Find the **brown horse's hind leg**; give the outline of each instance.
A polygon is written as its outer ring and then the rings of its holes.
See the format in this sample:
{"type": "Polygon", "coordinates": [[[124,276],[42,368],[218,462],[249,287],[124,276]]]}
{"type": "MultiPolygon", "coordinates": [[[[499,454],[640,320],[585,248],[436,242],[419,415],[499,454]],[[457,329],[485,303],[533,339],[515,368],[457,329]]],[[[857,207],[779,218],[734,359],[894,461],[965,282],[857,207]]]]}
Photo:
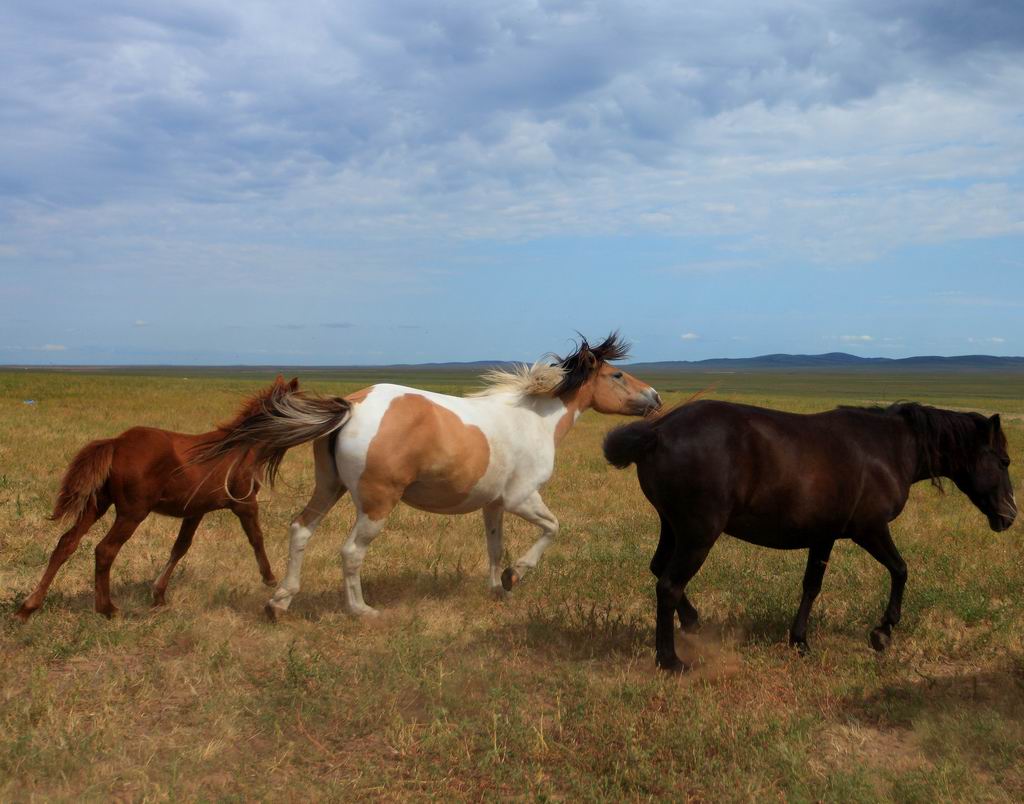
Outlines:
{"type": "Polygon", "coordinates": [[[830,540],[812,546],[809,551],[807,564],[803,581],[803,594],[801,602],[790,631],[790,645],[797,648],[802,655],[806,655],[810,649],[806,639],[806,633],[809,615],[813,603],[820,591],[823,578],[834,543],[830,540]]]}
{"type": "Polygon", "coordinates": [[[169,559],[162,572],[155,582],[153,588],[153,606],[161,606],[165,604],[165,593],[171,576],[176,566],[190,548],[195,533],[203,517],[203,515],[185,518],[182,522],[176,541],[172,547],[169,559]]]}
{"type": "Polygon", "coordinates": [[[902,599],[907,577],[907,569],[906,564],[892,540],[887,523],[853,537],[853,541],[864,549],[889,570],[891,578],[890,596],[887,607],[880,625],[873,629],[870,635],[871,646],[877,651],[882,652],[890,645],[892,627],[899,623],[901,616],[902,599]]]}
{"type": "Polygon", "coordinates": [[[249,542],[253,549],[263,582],[267,586],[274,587],[278,583],[265,552],[263,535],[259,523],[257,503],[253,502],[242,507],[241,506],[234,511],[241,524],[249,542]]]}
{"type": "Polygon", "coordinates": [[[144,517],[136,518],[118,514],[111,528],[106,535],[95,547],[95,605],[96,611],[108,617],[114,616],[118,610],[110,600],[109,577],[110,567],[124,543],[131,537],[144,517]]]}
{"type": "Polygon", "coordinates": [[[63,564],[75,551],[84,535],[89,529],[106,511],[109,506],[109,502],[100,502],[100,509],[94,504],[89,504],[76,523],[62,535],[52,553],[47,566],[37,586],[21,605],[14,616],[25,622],[41,605],[55,575],[63,564]]]}

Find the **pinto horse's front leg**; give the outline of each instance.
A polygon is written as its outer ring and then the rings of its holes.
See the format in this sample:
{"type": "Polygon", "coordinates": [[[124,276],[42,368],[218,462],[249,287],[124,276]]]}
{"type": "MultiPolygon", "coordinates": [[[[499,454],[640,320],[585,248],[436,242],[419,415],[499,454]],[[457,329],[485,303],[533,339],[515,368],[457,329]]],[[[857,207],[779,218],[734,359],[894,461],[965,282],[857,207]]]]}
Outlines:
{"type": "Polygon", "coordinates": [[[889,570],[891,578],[890,598],[881,623],[870,633],[870,640],[873,648],[877,651],[882,652],[890,645],[892,627],[899,623],[901,616],[902,598],[908,574],[906,564],[892,540],[888,525],[883,524],[853,537],[853,541],[864,549],[889,570]]]}
{"type": "Polygon", "coordinates": [[[534,568],[556,535],[559,527],[558,521],[544,503],[539,493],[536,491],[520,503],[506,510],[541,528],[541,535],[529,550],[510,567],[505,569],[501,576],[501,583],[506,591],[510,591],[530,569],[534,568]]]}

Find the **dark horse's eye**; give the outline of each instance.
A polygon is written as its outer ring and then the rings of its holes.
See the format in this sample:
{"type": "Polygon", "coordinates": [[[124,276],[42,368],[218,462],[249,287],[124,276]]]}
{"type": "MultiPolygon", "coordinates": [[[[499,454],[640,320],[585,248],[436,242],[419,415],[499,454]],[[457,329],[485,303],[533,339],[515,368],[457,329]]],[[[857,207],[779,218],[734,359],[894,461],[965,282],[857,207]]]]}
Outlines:
{"type": "Polygon", "coordinates": [[[1003,468],[1007,468],[1009,467],[1011,462],[1009,458],[1003,458],[1005,459],[1000,459],[1000,463],[1003,468]]]}

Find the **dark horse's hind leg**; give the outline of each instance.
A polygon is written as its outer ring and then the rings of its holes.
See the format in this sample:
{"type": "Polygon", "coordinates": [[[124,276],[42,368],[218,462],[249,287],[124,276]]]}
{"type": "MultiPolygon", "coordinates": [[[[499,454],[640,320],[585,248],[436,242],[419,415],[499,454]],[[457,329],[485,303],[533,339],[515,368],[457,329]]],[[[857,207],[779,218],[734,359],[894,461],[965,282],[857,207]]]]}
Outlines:
{"type": "Polygon", "coordinates": [[[672,523],[675,536],[675,545],[672,555],[659,578],[656,587],[657,602],[656,623],[656,660],[659,667],[670,672],[681,672],[687,668],[676,653],[674,642],[674,618],[685,597],[685,588],[690,579],[699,571],[722,529],[715,524],[691,519],[672,523]]]}
{"type": "MultiPolygon", "coordinates": [[[[670,525],[665,518],[661,516],[661,531],[658,545],[650,564],[650,569],[655,578],[660,578],[671,558],[675,545],[675,537],[670,525]]],[[[684,589],[677,610],[683,632],[695,632],[699,626],[699,613],[687,598],[684,589]]]]}
{"type": "Polygon", "coordinates": [[[892,540],[887,523],[883,524],[853,537],[853,541],[864,549],[889,570],[891,577],[891,588],[889,601],[881,623],[872,630],[870,637],[871,644],[876,651],[884,651],[891,642],[891,630],[901,619],[902,598],[907,577],[907,566],[892,540]]]}
{"type": "Polygon", "coordinates": [[[809,550],[808,559],[803,582],[803,596],[797,613],[791,628],[789,641],[791,646],[796,647],[800,653],[806,655],[809,651],[809,646],[806,640],[806,633],[809,615],[814,601],[820,591],[823,578],[834,543],[831,539],[812,546],[809,550]]]}
{"type": "Polygon", "coordinates": [[[161,606],[165,604],[165,593],[171,576],[176,566],[189,549],[192,543],[195,532],[204,515],[200,515],[183,519],[179,532],[170,554],[168,561],[160,575],[154,583],[153,590],[153,606],[161,606]]]}

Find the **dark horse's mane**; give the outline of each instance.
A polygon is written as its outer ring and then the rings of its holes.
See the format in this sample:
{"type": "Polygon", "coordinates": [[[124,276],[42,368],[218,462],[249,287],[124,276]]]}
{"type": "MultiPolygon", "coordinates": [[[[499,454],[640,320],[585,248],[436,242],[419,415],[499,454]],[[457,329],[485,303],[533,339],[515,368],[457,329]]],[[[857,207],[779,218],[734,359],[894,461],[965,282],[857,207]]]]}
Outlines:
{"type": "Polygon", "coordinates": [[[944,462],[948,471],[969,470],[978,447],[982,428],[988,420],[979,413],[946,410],[914,402],[897,402],[886,406],[840,406],[839,409],[861,411],[885,417],[897,417],[903,420],[917,438],[919,453],[919,465],[923,466],[933,485],[941,489],[942,485],[938,472],[944,462]]]}
{"type": "Polygon", "coordinates": [[[581,335],[581,342],[574,352],[563,358],[555,356],[555,363],[564,370],[564,377],[554,391],[553,395],[560,398],[573,392],[586,382],[601,363],[626,359],[631,345],[622,340],[619,334],[616,330],[608,335],[603,342],[593,347],[581,335]]]}

